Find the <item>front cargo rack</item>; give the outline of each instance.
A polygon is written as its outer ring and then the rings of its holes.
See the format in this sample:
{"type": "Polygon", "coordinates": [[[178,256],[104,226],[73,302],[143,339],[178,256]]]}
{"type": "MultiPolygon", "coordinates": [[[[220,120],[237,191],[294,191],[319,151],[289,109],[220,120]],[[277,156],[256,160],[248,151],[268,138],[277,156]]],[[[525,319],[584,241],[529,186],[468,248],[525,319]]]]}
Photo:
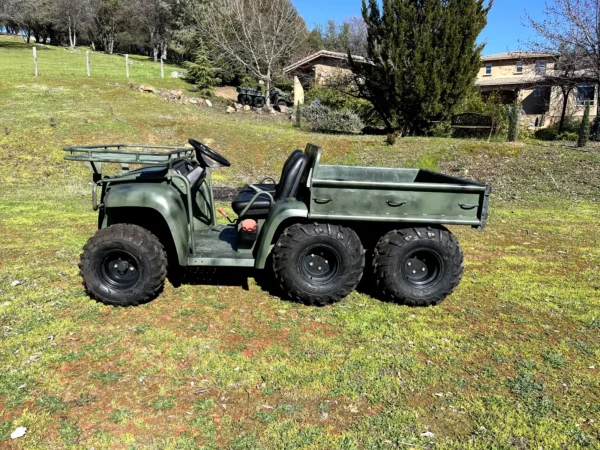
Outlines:
{"type": "Polygon", "coordinates": [[[87,146],[65,147],[64,150],[67,154],[64,159],[67,160],[94,163],[115,163],[123,165],[133,164],[146,165],[168,165],[170,169],[173,164],[183,160],[190,159],[194,156],[194,149],[190,147],[176,147],[144,145],[132,145],[117,144],[113,145],[101,145],[87,146]]]}

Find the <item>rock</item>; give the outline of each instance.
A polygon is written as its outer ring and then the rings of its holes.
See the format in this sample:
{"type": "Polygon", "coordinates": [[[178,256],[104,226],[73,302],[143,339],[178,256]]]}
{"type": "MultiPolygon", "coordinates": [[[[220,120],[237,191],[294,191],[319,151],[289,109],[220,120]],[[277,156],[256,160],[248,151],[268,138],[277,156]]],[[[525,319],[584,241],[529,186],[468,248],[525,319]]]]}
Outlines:
{"type": "Polygon", "coordinates": [[[276,108],[282,113],[287,113],[288,109],[289,108],[285,105],[278,105],[276,108]]]}
{"type": "Polygon", "coordinates": [[[173,71],[171,73],[171,77],[174,78],[181,78],[185,76],[185,72],[173,71]]]}
{"type": "Polygon", "coordinates": [[[239,104],[240,103],[236,103],[235,102],[234,107],[236,110],[241,110],[243,109],[243,105],[239,104]]]}
{"type": "Polygon", "coordinates": [[[205,103],[208,107],[212,108],[213,106],[212,102],[209,100],[207,99],[206,98],[205,103]]]}
{"type": "Polygon", "coordinates": [[[16,439],[25,436],[27,429],[27,428],[22,426],[17,428],[10,434],[11,439],[16,439]]]}
{"type": "Polygon", "coordinates": [[[243,108],[244,111],[250,111],[251,109],[252,108],[248,105],[244,105],[243,108]]]}
{"type": "Polygon", "coordinates": [[[421,434],[422,437],[426,437],[431,438],[435,436],[434,433],[433,433],[429,431],[422,433],[421,434]]]}
{"type": "Polygon", "coordinates": [[[195,98],[189,98],[188,100],[190,104],[197,104],[198,102],[199,101],[195,98]]]}
{"type": "Polygon", "coordinates": [[[188,104],[190,103],[189,98],[184,96],[182,99],[183,104],[188,104]]]}
{"type": "Polygon", "coordinates": [[[23,282],[18,280],[16,280],[11,283],[11,286],[15,287],[23,284],[23,282]]]}
{"type": "Polygon", "coordinates": [[[227,106],[226,112],[229,114],[235,113],[236,111],[237,110],[233,107],[229,106],[228,108],[227,106]]]}
{"type": "Polygon", "coordinates": [[[201,98],[197,98],[196,100],[196,104],[201,105],[205,104],[205,100],[201,98]]]}
{"type": "Polygon", "coordinates": [[[181,90],[173,90],[172,92],[171,90],[172,97],[177,100],[182,99],[183,95],[183,94],[181,90]]]}
{"type": "Polygon", "coordinates": [[[157,90],[153,86],[149,85],[141,85],[137,88],[140,92],[151,93],[155,93],[157,90]]]}

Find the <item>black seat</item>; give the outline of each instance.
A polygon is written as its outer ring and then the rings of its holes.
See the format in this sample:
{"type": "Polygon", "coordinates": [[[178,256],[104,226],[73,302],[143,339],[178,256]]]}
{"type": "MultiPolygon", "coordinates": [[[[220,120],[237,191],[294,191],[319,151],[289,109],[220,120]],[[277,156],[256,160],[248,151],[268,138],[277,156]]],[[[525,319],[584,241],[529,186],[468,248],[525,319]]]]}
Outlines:
{"type": "MultiPolygon", "coordinates": [[[[240,215],[249,204],[257,193],[263,191],[269,192],[273,197],[275,201],[290,198],[294,198],[297,194],[306,164],[306,155],[300,150],[296,150],[290,156],[284,165],[280,181],[277,185],[249,185],[243,188],[232,203],[232,208],[236,214],[240,215]]],[[[246,218],[258,218],[266,216],[270,212],[271,202],[267,195],[259,195],[245,215],[246,218]]]]}

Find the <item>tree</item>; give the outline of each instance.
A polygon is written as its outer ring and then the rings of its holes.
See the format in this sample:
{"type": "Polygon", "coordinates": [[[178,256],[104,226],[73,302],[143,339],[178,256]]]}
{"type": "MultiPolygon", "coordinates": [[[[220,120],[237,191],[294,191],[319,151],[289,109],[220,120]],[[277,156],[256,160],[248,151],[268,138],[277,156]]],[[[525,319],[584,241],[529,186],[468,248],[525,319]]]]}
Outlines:
{"type": "Polygon", "coordinates": [[[72,49],[77,45],[77,41],[78,35],[89,27],[91,18],[91,5],[90,0],[56,0],[55,19],[56,24],[68,33],[69,44],[72,49]]]}
{"type": "MultiPolygon", "coordinates": [[[[290,0],[220,0],[197,5],[194,16],[202,37],[233,64],[248,71],[258,79],[264,81],[269,91],[274,78],[290,60],[307,35],[306,26],[290,0]]],[[[266,102],[270,103],[269,95],[266,102]]]]}
{"type": "Polygon", "coordinates": [[[320,39],[320,47],[315,50],[326,50],[346,53],[350,52],[352,55],[363,56],[367,56],[367,29],[364,20],[360,17],[351,17],[339,25],[333,20],[328,21],[326,27],[318,26],[313,31],[319,35],[320,39]]]}
{"type": "Polygon", "coordinates": [[[196,52],[195,58],[193,62],[187,62],[185,66],[187,70],[186,80],[192,83],[196,86],[196,91],[205,96],[213,96],[213,88],[218,85],[221,81],[216,75],[218,70],[207,56],[206,52],[201,45],[196,52]]]}
{"type": "Polygon", "coordinates": [[[578,147],[585,147],[589,141],[590,135],[590,104],[591,103],[587,102],[585,108],[584,115],[580,127],[579,132],[578,143],[578,147]]]}
{"type": "Polygon", "coordinates": [[[154,62],[158,62],[159,54],[162,59],[167,59],[167,51],[170,40],[173,33],[174,14],[177,7],[181,2],[174,0],[135,0],[132,5],[135,18],[141,25],[148,35],[150,44],[152,48],[154,62]]]}
{"type": "Polygon", "coordinates": [[[477,38],[487,22],[487,15],[492,5],[491,0],[486,7],[485,0],[384,0],[381,11],[376,0],[363,1],[363,17],[366,24],[368,37],[368,63],[355,61],[349,53],[350,64],[355,74],[355,81],[361,96],[370,101],[390,130],[401,130],[404,136],[408,133],[424,133],[432,121],[442,120],[451,115],[456,106],[474,82],[480,66],[480,56],[484,45],[477,44],[477,38]]]}
{"type": "Polygon", "coordinates": [[[92,0],[94,29],[93,30],[94,34],[100,41],[104,52],[109,54],[113,54],[118,32],[123,29],[126,22],[126,10],[124,0],[92,0]]]}
{"type": "MultiPolygon", "coordinates": [[[[525,18],[526,24],[534,30],[537,36],[527,43],[527,47],[542,52],[558,53],[566,47],[572,50],[579,57],[579,65],[593,76],[596,84],[600,84],[600,0],[555,0],[551,3],[547,3],[544,11],[542,20],[535,20],[528,13],[525,18]]],[[[599,104],[596,111],[600,112],[599,104]]]]}

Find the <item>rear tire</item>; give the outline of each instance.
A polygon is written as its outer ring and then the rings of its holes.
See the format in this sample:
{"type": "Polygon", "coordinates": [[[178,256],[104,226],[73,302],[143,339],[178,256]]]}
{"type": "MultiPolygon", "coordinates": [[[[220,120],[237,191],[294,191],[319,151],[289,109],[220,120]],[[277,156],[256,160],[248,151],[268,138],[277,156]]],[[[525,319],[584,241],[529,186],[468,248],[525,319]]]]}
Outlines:
{"type": "Polygon", "coordinates": [[[418,227],[389,232],[381,238],[374,252],[373,267],[377,287],[386,300],[411,306],[430,306],[439,304],[454,291],[460,282],[464,267],[463,252],[458,242],[451,232],[444,228],[418,227]]]}
{"type": "Polygon", "coordinates": [[[244,106],[249,105],[250,105],[252,101],[250,96],[244,94],[240,94],[238,97],[238,102],[244,106]]]}
{"type": "Polygon", "coordinates": [[[296,224],[284,230],[273,250],[273,266],[275,278],[285,296],[308,305],[322,306],[338,302],[354,290],[362,278],[365,261],[363,246],[355,232],[349,228],[329,224],[321,225],[316,224],[296,224]]]}
{"type": "Polygon", "coordinates": [[[257,108],[261,108],[265,106],[265,101],[264,97],[255,97],[253,102],[253,106],[257,108]]]}
{"type": "Polygon", "coordinates": [[[159,240],[155,235],[143,228],[135,225],[119,224],[99,230],[84,247],[79,266],[80,272],[86,292],[92,298],[105,304],[115,306],[136,306],[154,299],[162,290],[167,272],[167,255],[159,240]]]}

